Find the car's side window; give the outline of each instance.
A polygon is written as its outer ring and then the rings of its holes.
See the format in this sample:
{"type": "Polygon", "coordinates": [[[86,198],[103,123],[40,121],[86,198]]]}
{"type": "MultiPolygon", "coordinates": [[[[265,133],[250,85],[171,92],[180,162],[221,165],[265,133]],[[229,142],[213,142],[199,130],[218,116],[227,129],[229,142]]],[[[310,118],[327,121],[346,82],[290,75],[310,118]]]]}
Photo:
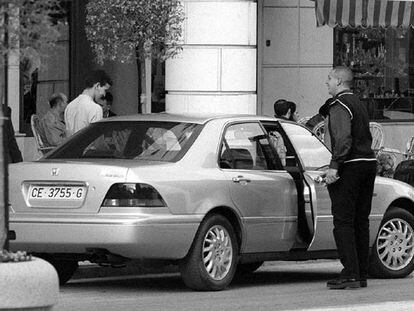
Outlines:
{"type": "Polygon", "coordinates": [[[289,138],[291,142],[297,153],[301,159],[303,166],[304,170],[312,170],[321,168],[325,166],[329,165],[331,158],[331,154],[327,147],[313,134],[307,129],[297,124],[289,123],[283,123],[282,126],[289,138]]]}
{"type": "Polygon", "coordinates": [[[275,169],[275,160],[270,158],[273,155],[269,152],[270,146],[267,137],[258,123],[239,123],[228,126],[225,131],[220,152],[219,164],[221,168],[238,169],[260,170],[275,169]]]}

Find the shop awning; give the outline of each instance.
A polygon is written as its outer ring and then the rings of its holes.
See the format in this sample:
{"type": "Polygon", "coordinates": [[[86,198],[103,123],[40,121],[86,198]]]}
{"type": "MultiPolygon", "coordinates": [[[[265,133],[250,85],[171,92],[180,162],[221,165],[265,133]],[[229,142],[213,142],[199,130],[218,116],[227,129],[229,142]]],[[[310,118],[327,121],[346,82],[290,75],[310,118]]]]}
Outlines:
{"type": "Polygon", "coordinates": [[[402,1],[380,0],[315,0],[316,17],[318,26],[327,25],[331,27],[383,27],[414,27],[414,2],[411,0],[402,1]]]}

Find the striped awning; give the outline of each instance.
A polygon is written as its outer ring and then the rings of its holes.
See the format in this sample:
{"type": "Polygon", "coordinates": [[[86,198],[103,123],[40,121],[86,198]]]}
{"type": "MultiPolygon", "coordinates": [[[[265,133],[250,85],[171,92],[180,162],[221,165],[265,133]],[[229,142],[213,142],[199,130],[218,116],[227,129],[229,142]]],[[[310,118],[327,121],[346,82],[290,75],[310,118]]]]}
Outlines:
{"type": "Polygon", "coordinates": [[[331,27],[393,27],[414,27],[414,0],[401,1],[383,0],[315,0],[315,8],[316,12],[317,26],[327,25],[331,27]]]}

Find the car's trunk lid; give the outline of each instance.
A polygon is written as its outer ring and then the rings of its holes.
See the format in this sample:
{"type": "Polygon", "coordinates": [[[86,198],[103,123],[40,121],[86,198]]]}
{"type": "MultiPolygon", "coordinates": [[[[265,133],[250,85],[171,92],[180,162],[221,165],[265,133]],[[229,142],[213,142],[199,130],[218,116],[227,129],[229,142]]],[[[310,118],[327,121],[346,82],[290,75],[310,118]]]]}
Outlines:
{"type": "MultiPolygon", "coordinates": [[[[120,161],[115,165],[109,161],[96,161],[92,162],[90,161],[43,161],[19,164],[10,166],[10,179],[9,188],[12,211],[17,214],[22,213],[97,213],[107,192],[111,185],[115,183],[125,182],[129,166],[132,165],[130,161],[120,161]]],[[[141,163],[145,165],[149,163],[141,163]]]]}

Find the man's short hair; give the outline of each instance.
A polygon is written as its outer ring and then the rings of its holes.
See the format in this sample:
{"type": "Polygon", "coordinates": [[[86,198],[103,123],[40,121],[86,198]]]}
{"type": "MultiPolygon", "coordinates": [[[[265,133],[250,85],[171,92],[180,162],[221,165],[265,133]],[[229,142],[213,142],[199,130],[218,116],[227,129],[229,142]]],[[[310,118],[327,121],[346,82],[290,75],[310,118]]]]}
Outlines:
{"type": "Polygon", "coordinates": [[[60,103],[65,101],[66,97],[66,95],[62,93],[53,93],[49,99],[49,102],[50,108],[54,108],[56,106],[60,103]]]}
{"type": "Polygon", "coordinates": [[[294,114],[297,108],[297,106],[294,102],[290,101],[286,102],[288,103],[288,108],[289,106],[292,115],[294,114]]]}
{"type": "Polygon", "coordinates": [[[111,79],[110,78],[104,70],[93,70],[86,75],[84,82],[84,88],[89,88],[93,87],[96,83],[98,83],[102,86],[106,85],[107,84],[111,85],[113,84],[111,79]]]}
{"type": "Polygon", "coordinates": [[[333,68],[333,72],[336,78],[341,79],[342,83],[347,85],[348,86],[352,86],[354,76],[352,70],[347,67],[343,66],[337,66],[333,68]]]}
{"type": "Polygon", "coordinates": [[[287,114],[290,107],[290,106],[289,102],[284,99],[278,99],[274,104],[274,112],[277,117],[283,116],[287,114]]]}

